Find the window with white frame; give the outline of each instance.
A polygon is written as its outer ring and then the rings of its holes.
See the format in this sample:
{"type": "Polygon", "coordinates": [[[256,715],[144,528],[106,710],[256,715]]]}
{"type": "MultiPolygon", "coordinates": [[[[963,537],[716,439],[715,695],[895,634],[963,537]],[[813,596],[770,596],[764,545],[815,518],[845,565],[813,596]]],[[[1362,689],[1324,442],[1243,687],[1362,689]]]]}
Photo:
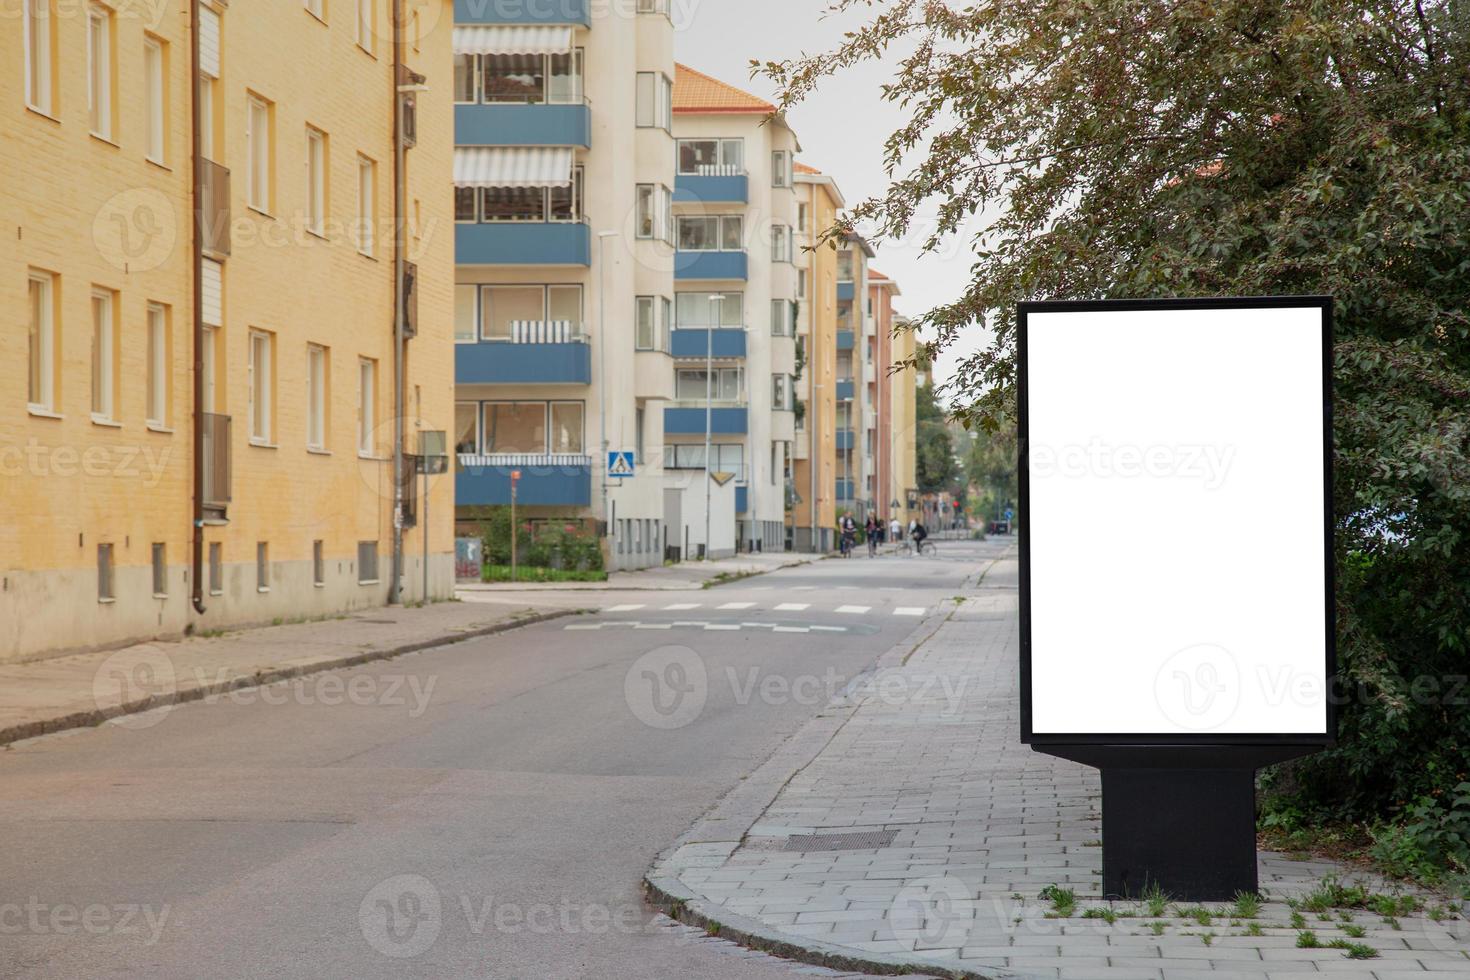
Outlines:
{"type": "Polygon", "coordinates": [[[528,104],[581,104],[584,100],[584,50],[579,48],[572,51],[546,54],[484,54],[475,56],[477,69],[471,73],[475,79],[474,87],[455,95],[465,94],[469,102],[528,104]]]}
{"type": "Polygon", "coordinates": [[[741,329],[744,325],[743,292],[722,292],[696,291],[676,293],[675,318],[676,328],[705,329],[741,329]]]}
{"type": "Polygon", "coordinates": [[[740,251],[744,250],[743,225],[743,215],[690,215],[677,217],[677,248],[682,251],[740,251]]]}
{"type": "Polygon", "coordinates": [[[93,134],[106,139],[112,139],[113,89],[112,60],[113,14],[110,9],[99,4],[91,4],[88,8],[88,93],[90,129],[93,134]]]}
{"type": "MultiPolygon", "coordinates": [[[[710,467],[711,472],[733,472],[738,483],[745,481],[744,444],[730,444],[715,444],[711,446],[710,467]]],[[[703,470],[705,466],[705,453],[703,444],[675,444],[665,446],[663,468],[673,470],[703,470]]]]}
{"type": "Polygon", "coordinates": [[[479,286],[479,339],[489,341],[522,342],[576,342],[584,338],[583,293],[581,284],[525,285],[497,285],[479,286]]]}
{"type": "Polygon", "coordinates": [[[475,402],[457,402],[455,408],[455,454],[460,455],[474,455],[479,453],[478,425],[479,421],[479,404],[475,402]]]}
{"type": "Polygon", "coordinates": [[[677,143],[677,173],[684,175],[738,175],[744,173],[743,138],[701,138],[697,139],[680,139],[677,143]]]}
{"type": "Polygon", "coordinates": [[[317,235],[324,235],[327,191],[326,177],[327,167],[327,135],[321,131],[309,126],[306,130],[306,160],[307,180],[306,195],[307,205],[305,218],[307,231],[317,235]]]}
{"type": "Polygon", "coordinates": [[[703,369],[681,369],[676,372],[676,398],[685,401],[702,401],[708,398],[718,401],[737,402],[742,400],[744,388],[744,373],[742,367],[715,368],[711,375],[703,369]]]}
{"type": "Polygon", "coordinates": [[[54,38],[50,0],[24,0],[25,99],[28,106],[48,115],[53,112],[52,90],[53,86],[54,38]]]}
{"type": "Polygon", "coordinates": [[[374,24],[374,0],[355,0],[356,5],[355,16],[355,39],[357,44],[365,50],[371,52],[373,47],[374,24]]]}
{"type": "Polygon", "coordinates": [[[793,154],[785,150],[777,150],[772,153],[772,187],[786,188],[793,186],[793,154]]]}
{"type": "Polygon", "coordinates": [[[477,296],[480,287],[472,284],[455,284],[455,327],[454,338],[456,342],[475,342],[478,338],[478,319],[477,296]]]}
{"type": "Polygon", "coordinates": [[[796,294],[798,299],[805,299],[807,295],[808,270],[804,269],[797,269],[796,294]]]}
{"type": "Polygon", "coordinates": [[[796,311],[796,304],[786,299],[776,299],[771,301],[771,335],[777,337],[793,337],[795,333],[796,311]]]}
{"type": "Polygon", "coordinates": [[[247,163],[247,202],[250,207],[261,212],[270,212],[272,204],[273,150],[273,115],[271,102],[252,94],[247,97],[246,159],[247,163]]]}
{"type": "Polygon", "coordinates": [[[472,54],[454,54],[453,59],[453,99],[458,104],[471,104],[477,101],[477,84],[476,79],[478,67],[477,57],[472,54]]]}
{"type": "Polygon", "coordinates": [[[328,425],[327,418],[329,399],[328,391],[329,379],[329,353],[327,348],[314,344],[307,345],[307,445],[310,450],[326,451],[328,425]]]}
{"type": "Polygon", "coordinates": [[[772,409],[779,411],[789,411],[793,410],[792,397],[792,378],[784,374],[773,374],[772,379],[772,409]]]}
{"type": "Polygon", "coordinates": [[[804,233],[808,231],[808,216],[809,206],[804,202],[799,202],[797,208],[797,219],[796,228],[798,232],[804,233]]]}
{"type": "Polygon", "coordinates": [[[116,338],[115,334],[116,294],[110,290],[94,289],[91,296],[92,331],[91,412],[94,420],[114,420],[116,369],[116,338]]]}
{"type": "Polygon", "coordinates": [[[659,184],[638,184],[636,190],[636,237],[643,239],[655,239],[667,242],[672,242],[672,193],[666,186],[659,184]]]}
{"type": "Polygon", "coordinates": [[[660,128],[667,132],[672,131],[672,82],[668,76],[659,72],[638,72],[636,78],[636,97],[635,126],[642,128],[660,128]]]}
{"type": "Polygon", "coordinates": [[[358,450],[360,455],[371,456],[374,451],[374,438],[376,403],[377,361],[367,358],[359,358],[358,450]]]}
{"type": "Polygon", "coordinates": [[[268,445],[274,443],[274,364],[273,335],[265,331],[251,330],[249,338],[248,370],[250,397],[250,441],[255,444],[268,445]]]}
{"type": "Polygon", "coordinates": [[[28,405],[34,411],[55,412],[54,382],[55,378],[56,325],[54,299],[54,275],[32,269],[28,275],[28,405]]]}
{"type": "Polygon", "coordinates": [[[786,225],[776,224],[771,227],[771,239],[772,261],[777,262],[791,262],[793,258],[793,252],[794,244],[791,227],[786,225]]]}
{"type": "Polygon", "coordinates": [[[325,20],[325,10],[324,6],[325,0],[304,0],[305,10],[320,20],[325,20]]]}
{"type": "Polygon", "coordinates": [[[358,229],[358,251],[369,258],[375,255],[376,237],[376,162],[360,153],[358,157],[357,219],[358,229]]]}
{"type": "Polygon", "coordinates": [[[169,327],[168,309],[161,304],[149,302],[146,313],[147,344],[146,383],[146,420],[149,425],[162,428],[168,426],[170,382],[169,327]]]}
{"type": "Polygon", "coordinates": [[[480,445],[486,455],[516,454],[537,455],[555,454],[580,455],[585,452],[584,427],[584,404],[578,401],[530,401],[508,402],[485,402],[482,407],[480,445]]]}
{"type": "Polygon", "coordinates": [[[522,187],[456,188],[456,221],[498,222],[507,221],[543,222],[582,221],[584,167],[574,167],[570,184],[551,188],[522,187]]]}
{"type": "Polygon", "coordinates": [[[144,105],[146,132],[145,156],[152,162],[162,164],[166,162],[167,147],[166,143],[167,129],[166,125],[168,92],[164,42],[151,36],[144,36],[144,105]]]}
{"type": "Polygon", "coordinates": [[[654,350],[657,338],[656,307],[655,296],[640,296],[635,298],[635,350],[654,350]]]}

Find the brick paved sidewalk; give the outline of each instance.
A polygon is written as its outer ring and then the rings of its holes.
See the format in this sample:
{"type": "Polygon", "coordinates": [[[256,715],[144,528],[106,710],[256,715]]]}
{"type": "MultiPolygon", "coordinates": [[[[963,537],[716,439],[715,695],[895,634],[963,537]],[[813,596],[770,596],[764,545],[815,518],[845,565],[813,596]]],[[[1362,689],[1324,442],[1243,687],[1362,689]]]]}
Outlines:
{"type": "Polygon", "coordinates": [[[1347,885],[1361,877],[1327,863],[1261,853],[1261,908],[1105,902],[1100,899],[1100,788],[1096,770],[1035,753],[1018,743],[1016,564],[1007,559],[991,568],[979,591],[904,663],[880,669],[839,722],[840,704],[823,713],[829,739],[789,781],[755,773],[771,786],[785,786],[737,843],[728,818],[703,820],[649,874],[650,892],[689,921],[720,924],[719,934],[814,962],[879,972],[926,971],[941,975],[1099,980],[1296,980],[1327,975],[1345,980],[1386,980],[1433,976],[1470,978],[1470,924],[1431,895],[1406,895],[1387,881],[1364,881],[1375,909],[1334,907],[1354,897],[1321,893],[1324,877],[1337,873],[1347,885]],[[795,836],[883,833],[889,842],[829,840],[825,852],[795,836]]]}

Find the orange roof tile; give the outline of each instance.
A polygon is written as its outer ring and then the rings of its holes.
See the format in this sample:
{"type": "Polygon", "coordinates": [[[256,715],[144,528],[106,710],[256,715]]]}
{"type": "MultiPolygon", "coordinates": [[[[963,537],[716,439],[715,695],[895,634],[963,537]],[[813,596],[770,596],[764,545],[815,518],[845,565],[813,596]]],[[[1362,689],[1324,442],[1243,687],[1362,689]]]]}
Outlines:
{"type": "Polygon", "coordinates": [[[794,170],[796,173],[809,174],[819,174],[822,172],[816,168],[799,161],[794,163],[794,170]]]}
{"type": "Polygon", "coordinates": [[[769,114],[776,111],[773,104],[684,65],[677,63],[673,97],[673,112],[678,113],[700,113],[769,114]]]}
{"type": "Polygon", "coordinates": [[[869,279],[872,280],[881,280],[888,281],[889,277],[877,270],[870,267],[868,271],[869,279]]]}

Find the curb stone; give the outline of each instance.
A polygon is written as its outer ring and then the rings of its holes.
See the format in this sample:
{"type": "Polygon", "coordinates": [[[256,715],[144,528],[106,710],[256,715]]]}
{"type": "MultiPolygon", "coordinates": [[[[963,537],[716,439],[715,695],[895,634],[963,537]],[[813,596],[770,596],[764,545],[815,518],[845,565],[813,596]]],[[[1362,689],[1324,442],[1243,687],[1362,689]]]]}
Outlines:
{"type": "Polygon", "coordinates": [[[153,695],[113,706],[77,712],[0,728],[0,748],[21,740],[73,729],[94,727],[114,718],[178,704],[183,704],[244,688],[263,686],[280,681],[388,659],[512,630],[586,612],[582,609],[566,609],[515,617],[487,626],[470,628],[380,650],[373,650],[303,665],[262,669],[253,673],[162,695],[153,695]]]}

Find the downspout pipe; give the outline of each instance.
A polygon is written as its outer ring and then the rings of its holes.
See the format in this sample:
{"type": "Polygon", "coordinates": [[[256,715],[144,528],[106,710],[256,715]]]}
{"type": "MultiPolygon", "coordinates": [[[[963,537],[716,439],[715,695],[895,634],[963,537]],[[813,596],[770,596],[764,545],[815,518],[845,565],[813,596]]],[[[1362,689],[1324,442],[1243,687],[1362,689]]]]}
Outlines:
{"type": "Polygon", "coordinates": [[[405,306],[403,291],[405,264],[405,223],[404,206],[405,150],[403,136],[404,96],[400,89],[404,79],[402,56],[403,9],[402,0],[393,0],[392,9],[393,28],[392,35],[393,56],[391,78],[393,105],[394,175],[393,206],[394,213],[393,356],[393,444],[392,575],[387,601],[391,605],[400,602],[403,567],[403,501],[405,368],[404,364],[405,306]]]}
{"type": "Polygon", "coordinates": [[[207,610],[204,600],[203,568],[204,564],[204,438],[203,291],[202,282],[203,244],[203,182],[200,89],[201,62],[200,53],[200,0],[190,0],[190,33],[191,63],[190,90],[191,122],[192,222],[193,245],[192,255],[193,453],[193,499],[191,529],[192,557],[192,606],[202,616],[207,610]]]}

